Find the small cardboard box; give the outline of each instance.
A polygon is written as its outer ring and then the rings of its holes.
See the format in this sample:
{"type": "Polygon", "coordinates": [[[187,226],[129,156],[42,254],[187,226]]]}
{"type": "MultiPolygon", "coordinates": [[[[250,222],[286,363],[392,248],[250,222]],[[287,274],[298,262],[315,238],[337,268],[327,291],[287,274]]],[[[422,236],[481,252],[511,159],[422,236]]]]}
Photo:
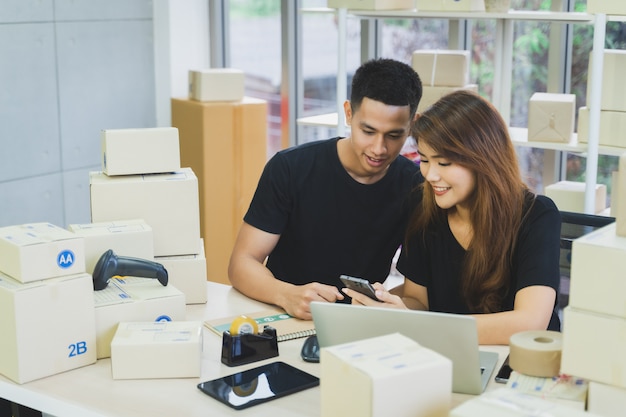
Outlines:
{"type": "Polygon", "coordinates": [[[606,417],[623,417],[626,406],[626,389],[591,381],[589,383],[589,387],[587,399],[587,411],[606,417]]]}
{"type": "Polygon", "coordinates": [[[626,318],[626,314],[624,294],[626,294],[626,280],[624,276],[626,269],[626,237],[616,236],[616,223],[612,223],[573,241],[569,306],[578,309],[626,318]]]}
{"type": "Polygon", "coordinates": [[[198,254],[163,257],[158,257],[154,260],[160,263],[165,267],[168,272],[169,282],[185,294],[186,304],[201,304],[207,302],[207,273],[206,262],[203,239],[199,239],[198,254]]]}
{"type": "Polygon", "coordinates": [[[593,414],[564,405],[557,404],[539,397],[506,388],[502,388],[490,391],[466,401],[452,410],[449,415],[453,417],[523,417],[534,416],[567,417],[600,417],[599,415],[593,414]]]}
{"type": "Polygon", "coordinates": [[[601,13],[611,15],[626,15],[626,3],[622,0],[587,0],[587,13],[601,13]]]}
{"type": "Polygon", "coordinates": [[[412,53],[412,67],[418,74],[424,86],[463,87],[469,84],[469,72],[470,52],[466,50],[417,50],[412,53]]]}
{"type": "Polygon", "coordinates": [[[183,168],[176,173],[164,174],[134,175],[110,177],[101,172],[90,172],[91,217],[92,223],[115,221],[140,218],[150,225],[153,231],[155,256],[167,256],[193,254],[197,252],[197,243],[200,238],[200,231],[198,181],[193,171],[189,168],[183,168]]]}
{"type": "Polygon", "coordinates": [[[556,142],[565,143],[569,143],[572,139],[574,131],[576,103],[575,102],[575,95],[571,94],[539,93],[534,93],[531,97],[529,102],[528,119],[528,141],[556,142]]]}
{"type": "MultiPolygon", "coordinates": [[[[626,96],[623,92],[623,74],[626,73],[626,50],[614,49],[605,49],[603,53],[603,68],[601,80],[601,99],[600,110],[619,111],[626,112],[626,96]]],[[[592,81],[595,76],[592,69],[593,54],[590,54],[587,81],[587,98],[591,97],[593,93],[593,85],[592,81]]]]}
{"type": "MultiPolygon", "coordinates": [[[[621,112],[602,110],[600,112],[599,141],[599,145],[604,146],[609,146],[626,148],[626,112],[621,112]]],[[[579,108],[578,131],[578,141],[581,143],[587,143],[589,139],[589,109],[586,107],[579,108]]]]}
{"type": "Polygon", "coordinates": [[[171,285],[163,287],[157,280],[135,277],[127,277],[123,278],[112,278],[105,289],[98,291],[92,291],[95,302],[97,359],[111,357],[110,344],[119,323],[125,321],[181,321],[185,319],[186,309],[185,297],[183,293],[171,285]]]}
{"type": "Polygon", "coordinates": [[[111,362],[113,379],[182,378],[200,376],[202,355],[202,323],[198,321],[177,321],[172,322],[120,322],[111,344],[111,362]]]}
{"type": "MultiPolygon", "coordinates": [[[[569,211],[573,212],[584,213],[586,183],[569,181],[561,181],[545,187],[545,195],[551,198],[561,211],[569,211]]],[[[596,184],[595,193],[595,205],[594,212],[599,213],[606,209],[606,186],[603,184],[596,184]]]]}
{"type": "Polygon", "coordinates": [[[418,11],[442,11],[471,12],[485,12],[485,5],[484,0],[416,0],[416,6],[418,11]]]}
{"type": "Polygon", "coordinates": [[[132,219],[112,222],[93,223],[83,224],[72,224],[68,226],[68,230],[84,238],[85,246],[85,255],[86,271],[91,274],[93,271],[97,262],[100,258],[107,250],[111,249],[118,255],[150,260],[154,259],[154,241],[152,229],[143,219],[132,219]]]}
{"type": "Polygon", "coordinates": [[[382,416],[447,417],[450,408],[452,387],[452,362],[447,358],[431,350],[421,346],[411,339],[398,333],[324,348],[321,351],[321,413],[323,417],[352,415],[359,416],[382,416]]]}
{"type": "Polygon", "coordinates": [[[344,8],[358,10],[388,10],[415,9],[415,0],[327,0],[327,7],[332,8],[344,8]]]}
{"type": "Polygon", "coordinates": [[[64,229],[49,223],[33,223],[28,224],[4,227],[0,228],[0,271],[23,283],[85,272],[84,239],[64,229]]]}
{"type": "Polygon", "coordinates": [[[624,318],[577,309],[569,305],[564,309],[563,324],[563,346],[561,360],[561,373],[577,376],[589,380],[626,388],[626,375],[622,371],[626,366],[626,340],[624,336],[626,332],[626,322],[624,318]]]}
{"type": "Polygon", "coordinates": [[[160,173],[174,172],[180,170],[180,158],[178,129],[173,127],[159,127],[157,128],[111,129],[101,131],[102,161],[101,160],[102,170],[106,175],[126,175],[160,173]]]}
{"type": "Polygon", "coordinates": [[[244,74],[241,70],[230,68],[211,68],[213,69],[193,70],[189,70],[189,98],[198,101],[239,101],[243,99],[244,95],[244,74]]]}
{"type": "Polygon", "coordinates": [[[439,100],[443,96],[458,90],[466,90],[476,92],[478,92],[478,84],[469,84],[462,87],[429,86],[427,85],[423,85],[423,90],[422,97],[419,103],[417,111],[422,112],[439,100]]]}
{"type": "Polygon", "coordinates": [[[96,359],[95,321],[92,278],[89,274],[83,273],[27,283],[21,283],[0,273],[0,333],[2,337],[0,344],[0,374],[18,383],[24,383],[94,363],[96,359]]]}

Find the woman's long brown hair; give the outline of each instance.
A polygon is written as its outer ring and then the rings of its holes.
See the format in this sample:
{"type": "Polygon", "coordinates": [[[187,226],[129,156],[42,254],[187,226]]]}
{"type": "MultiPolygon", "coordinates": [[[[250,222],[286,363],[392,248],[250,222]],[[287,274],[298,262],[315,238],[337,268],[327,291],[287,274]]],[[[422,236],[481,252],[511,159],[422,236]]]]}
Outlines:
{"type": "MultiPolygon", "coordinates": [[[[461,90],[445,96],[424,112],[414,125],[413,134],[419,148],[420,143],[425,143],[437,153],[449,161],[469,169],[475,176],[475,191],[469,196],[470,219],[473,230],[473,237],[467,249],[462,279],[462,294],[471,311],[487,313],[501,311],[502,302],[508,290],[511,277],[511,260],[525,207],[534,197],[522,180],[515,151],[509,135],[507,126],[495,107],[477,94],[461,90]]],[[[425,182],[421,207],[417,208],[409,225],[407,236],[419,233],[425,234],[429,224],[438,219],[446,219],[447,211],[436,206],[432,187],[425,182]]]]}

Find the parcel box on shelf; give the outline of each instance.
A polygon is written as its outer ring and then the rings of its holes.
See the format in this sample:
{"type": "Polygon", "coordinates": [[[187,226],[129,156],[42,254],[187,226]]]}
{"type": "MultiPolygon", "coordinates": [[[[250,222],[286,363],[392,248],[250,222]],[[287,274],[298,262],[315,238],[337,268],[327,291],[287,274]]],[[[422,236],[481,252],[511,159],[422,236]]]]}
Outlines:
{"type": "Polygon", "coordinates": [[[198,321],[179,321],[175,322],[120,322],[111,343],[111,363],[113,379],[139,379],[199,377],[201,369],[202,349],[202,323],[198,321]]]}
{"type": "MultiPolygon", "coordinates": [[[[601,96],[600,109],[614,111],[626,111],[626,96],[623,92],[623,76],[626,71],[626,50],[616,49],[605,49],[603,52],[603,70],[600,79],[602,80],[601,85],[601,96]]],[[[593,54],[590,53],[587,81],[587,97],[592,97],[593,91],[593,80],[596,76],[593,72],[593,54]]],[[[626,1],[622,4],[626,5],[626,1]]]]}
{"type": "Polygon", "coordinates": [[[185,298],[183,293],[171,285],[163,286],[155,279],[134,277],[127,277],[123,278],[112,278],[105,289],[98,291],[93,291],[93,296],[95,303],[97,359],[110,357],[110,349],[111,341],[120,322],[127,321],[181,321],[185,319],[185,298]]]}
{"type": "Polygon", "coordinates": [[[556,142],[569,143],[573,137],[575,121],[575,112],[576,106],[575,99],[575,95],[571,94],[541,93],[535,93],[530,97],[528,112],[528,141],[556,142]]]}
{"type": "Polygon", "coordinates": [[[462,87],[431,86],[427,85],[423,85],[422,97],[418,105],[417,112],[422,112],[439,100],[443,96],[458,90],[465,90],[474,92],[478,92],[478,84],[469,84],[462,87]]]}
{"type": "Polygon", "coordinates": [[[21,282],[28,282],[85,272],[84,245],[83,238],[74,234],[69,231],[49,223],[34,223],[28,224],[4,227],[0,228],[0,271],[21,282]]]}
{"type": "MultiPolygon", "coordinates": [[[[599,145],[626,148],[626,111],[622,112],[602,110],[600,112],[599,139],[599,145]]],[[[585,107],[579,108],[578,129],[578,141],[581,143],[587,143],[589,140],[589,108],[585,107]]]]}
{"type": "Polygon", "coordinates": [[[86,272],[93,273],[96,263],[107,250],[112,249],[117,255],[138,258],[142,259],[153,260],[154,254],[154,241],[152,229],[146,222],[140,219],[133,219],[108,222],[81,224],[69,224],[68,229],[75,234],[84,238],[86,272]]]}
{"type": "Polygon", "coordinates": [[[468,11],[485,12],[485,4],[484,0],[416,0],[416,6],[418,11],[445,11],[466,12],[468,11]]]}
{"type": "Polygon", "coordinates": [[[450,408],[452,387],[452,364],[449,359],[429,349],[422,347],[413,340],[398,333],[366,339],[359,341],[327,347],[321,350],[321,415],[325,417],[354,415],[363,416],[380,416],[447,417],[450,408]]]}
{"type": "Polygon", "coordinates": [[[186,255],[196,253],[200,233],[198,181],[193,171],[189,168],[182,168],[179,172],[164,174],[134,175],[110,177],[101,172],[90,172],[91,220],[95,223],[141,218],[152,228],[154,240],[154,256],[186,255]]]}
{"type": "Polygon", "coordinates": [[[612,15],[626,15],[626,3],[622,0],[587,0],[587,13],[600,13],[612,15]]]}
{"type": "MultiPolygon", "coordinates": [[[[566,181],[560,181],[545,187],[545,195],[551,198],[560,210],[573,212],[584,213],[586,183],[582,182],[566,181]]],[[[603,184],[596,184],[595,191],[595,202],[594,213],[599,213],[606,209],[606,186],[603,184]]]]}
{"type": "Polygon", "coordinates": [[[239,101],[243,99],[244,95],[244,74],[241,70],[230,68],[210,68],[212,69],[192,70],[189,71],[189,98],[194,100],[203,101],[239,101]]]}
{"type": "Polygon", "coordinates": [[[207,277],[206,262],[203,239],[199,239],[198,254],[159,257],[155,257],[155,261],[163,265],[168,272],[169,283],[185,294],[186,304],[199,304],[207,302],[207,277]]]}
{"type": "Polygon", "coordinates": [[[0,273],[0,332],[1,336],[0,349],[0,374],[18,383],[24,383],[94,363],[96,358],[95,320],[92,279],[89,274],[82,273],[33,282],[21,283],[0,273]]]}
{"type": "Polygon", "coordinates": [[[415,9],[415,0],[327,0],[327,7],[332,8],[343,8],[359,10],[390,10],[411,9],[415,9]]]}
{"type": "Polygon", "coordinates": [[[160,127],[156,128],[108,129],[101,131],[102,160],[101,164],[103,172],[108,175],[125,175],[159,173],[172,172],[180,170],[180,158],[178,129],[173,127],[160,127]]]}
{"type": "Polygon", "coordinates": [[[469,70],[470,52],[465,50],[417,50],[412,53],[412,67],[419,75],[424,86],[431,86],[462,87],[469,84],[469,70]]]}

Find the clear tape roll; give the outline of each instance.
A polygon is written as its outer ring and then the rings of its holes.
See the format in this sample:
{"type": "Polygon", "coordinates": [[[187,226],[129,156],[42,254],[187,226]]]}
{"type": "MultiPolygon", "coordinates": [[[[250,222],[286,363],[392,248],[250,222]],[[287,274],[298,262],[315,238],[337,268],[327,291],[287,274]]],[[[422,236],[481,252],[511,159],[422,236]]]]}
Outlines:
{"type": "Polygon", "coordinates": [[[537,377],[552,377],[558,375],[560,372],[562,345],[562,334],[558,332],[545,330],[547,331],[526,331],[517,333],[511,336],[509,345],[510,349],[509,364],[512,369],[522,374],[537,377]]]}

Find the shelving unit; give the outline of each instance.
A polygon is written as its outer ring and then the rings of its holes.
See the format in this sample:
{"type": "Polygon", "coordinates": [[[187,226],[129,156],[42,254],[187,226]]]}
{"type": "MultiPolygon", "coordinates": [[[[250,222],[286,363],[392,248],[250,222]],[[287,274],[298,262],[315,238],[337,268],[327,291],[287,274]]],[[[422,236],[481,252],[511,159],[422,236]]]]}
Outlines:
{"type": "MultiPolygon", "coordinates": [[[[346,128],[342,111],[342,103],[346,100],[345,29],[345,21],[349,16],[361,19],[444,19],[452,21],[490,19],[496,21],[496,39],[494,63],[494,87],[492,101],[507,122],[510,120],[512,73],[512,47],[505,47],[513,44],[513,27],[515,21],[539,21],[561,23],[585,23],[594,25],[593,58],[593,74],[602,74],[603,62],[603,54],[607,21],[626,21],[626,16],[608,16],[601,14],[594,14],[571,12],[531,11],[510,11],[506,13],[466,12],[421,12],[414,10],[370,11],[322,8],[302,9],[302,12],[325,13],[336,13],[338,21],[339,33],[337,112],[333,113],[301,118],[297,120],[298,125],[332,127],[337,128],[338,134],[342,135],[346,128]]],[[[599,76],[591,80],[592,96],[587,98],[587,104],[590,109],[588,144],[578,144],[576,134],[570,143],[532,142],[527,141],[527,128],[510,128],[511,137],[516,146],[520,146],[577,153],[587,157],[586,180],[587,190],[594,190],[597,179],[598,154],[618,156],[625,152],[625,148],[599,147],[600,98],[602,81],[599,76]]],[[[593,213],[595,193],[588,191],[585,196],[585,213],[593,213]]]]}

